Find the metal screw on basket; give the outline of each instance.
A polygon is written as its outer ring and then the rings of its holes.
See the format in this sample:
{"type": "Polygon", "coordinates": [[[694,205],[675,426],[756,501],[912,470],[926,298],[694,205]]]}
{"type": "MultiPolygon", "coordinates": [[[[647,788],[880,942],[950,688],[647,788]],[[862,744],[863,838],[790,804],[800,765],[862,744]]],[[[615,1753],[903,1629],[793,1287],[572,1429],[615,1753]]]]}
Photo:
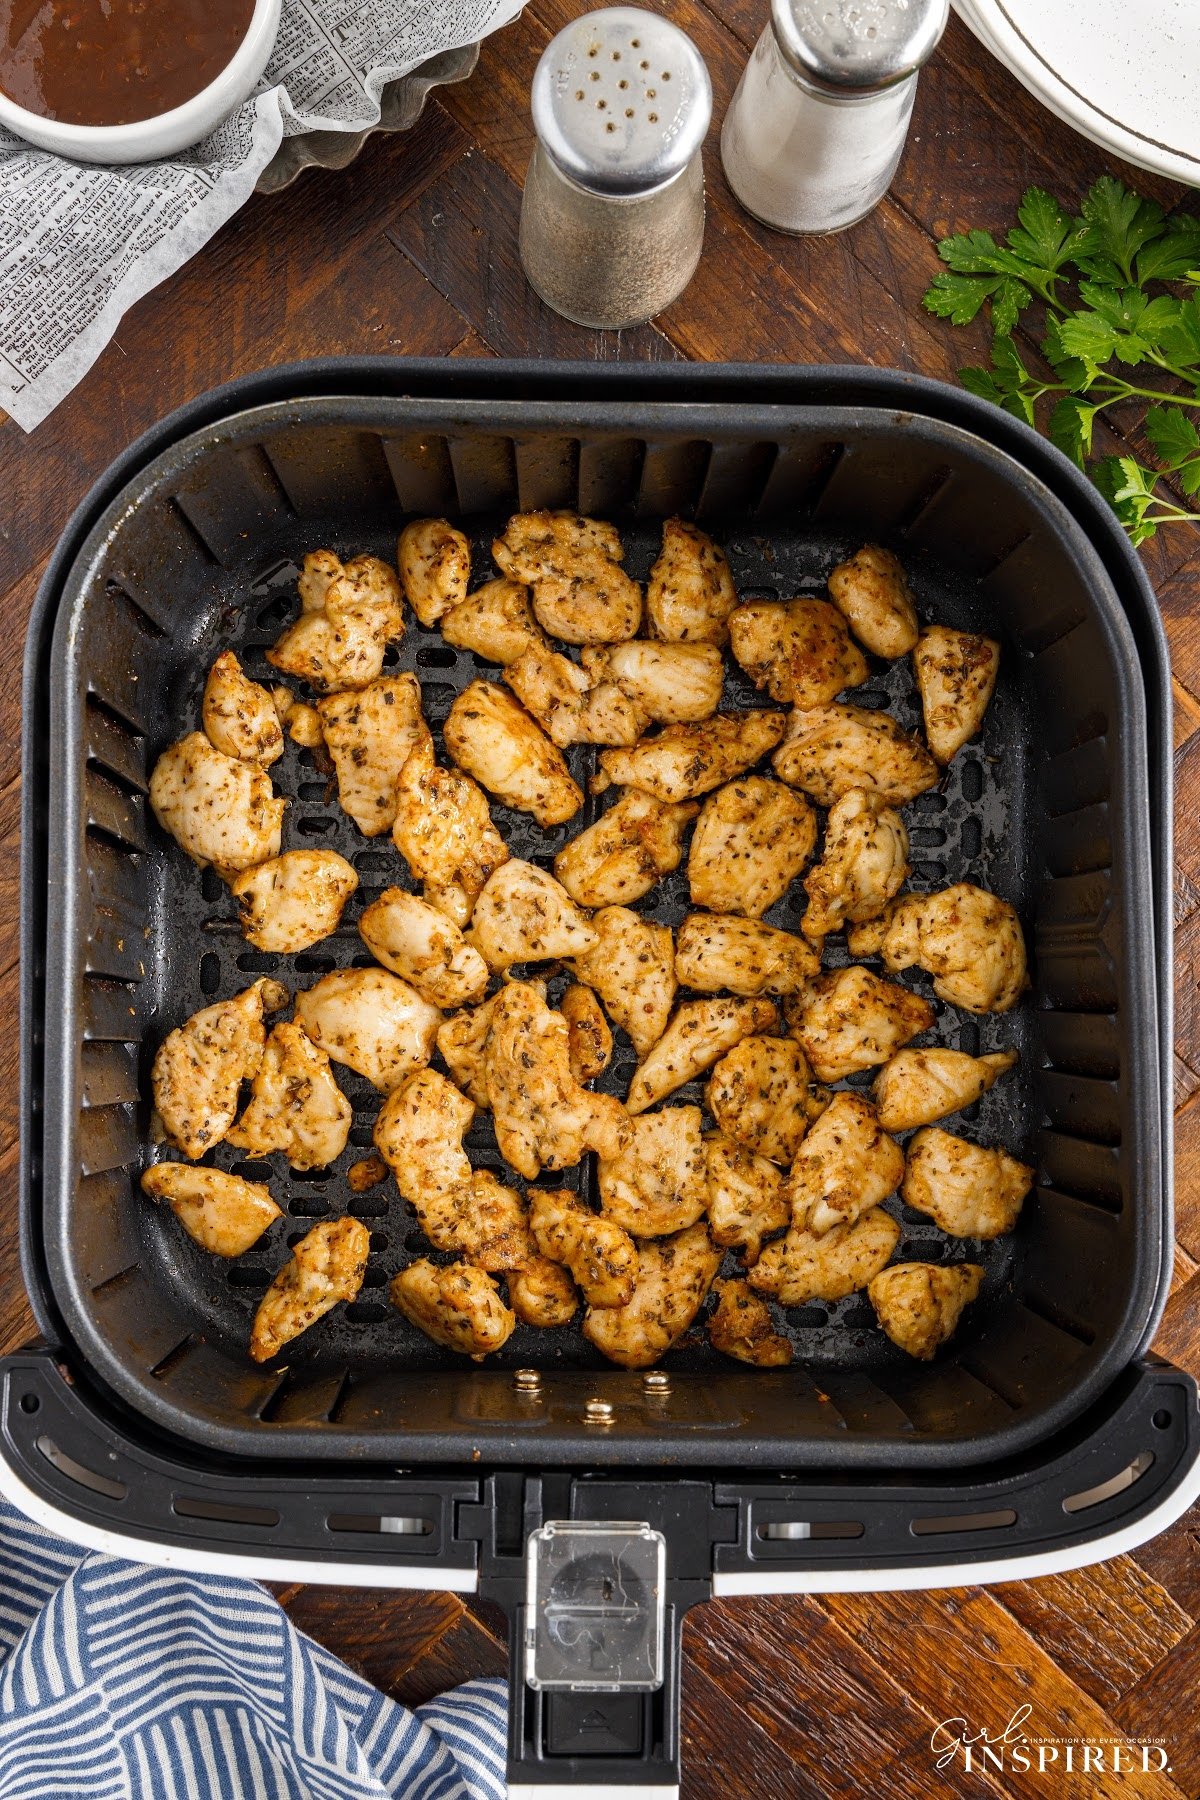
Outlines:
{"type": "Polygon", "coordinates": [[[536,1369],[528,1368],[522,1368],[515,1371],[513,1377],[513,1386],[518,1393],[529,1395],[539,1395],[541,1388],[541,1375],[536,1369]]]}
{"type": "Polygon", "coordinates": [[[583,1415],[584,1423],[589,1425],[608,1426],[614,1422],[615,1409],[612,1403],[598,1398],[591,1398],[586,1403],[583,1415]]]}
{"type": "Polygon", "coordinates": [[[539,296],[559,314],[580,325],[616,329],[647,321],[681,294],[698,265],[704,231],[704,191],[700,148],[711,119],[711,86],[705,64],[689,38],[666,19],[636,7],[614,6],[587,14],[565,27],[546,48],[535,73],[530,100],[537,140],[525,183],[520,224],[520,254],[527,277],[539,296]]]}
{"type": "Polygon", "coordinates": [[[669,1375],[660,1371],[648,1371],[643,1376],[643,1388],[648,1397],[663,1398],[669,1397],[671,1390],[671,1384],[669,1375]]]}
{"type": "Polygon", "coordinates": [[[902,153],[915,96],[918,71],[934,50],[947,23],[949,0],[772,0],[771,18],[747,64],[724,121],[721,144],[723,166],[732,191],[747,211],[767,225],[788,233],[826,233],[844,229],[867,215],[887,192],[902,153]]]}

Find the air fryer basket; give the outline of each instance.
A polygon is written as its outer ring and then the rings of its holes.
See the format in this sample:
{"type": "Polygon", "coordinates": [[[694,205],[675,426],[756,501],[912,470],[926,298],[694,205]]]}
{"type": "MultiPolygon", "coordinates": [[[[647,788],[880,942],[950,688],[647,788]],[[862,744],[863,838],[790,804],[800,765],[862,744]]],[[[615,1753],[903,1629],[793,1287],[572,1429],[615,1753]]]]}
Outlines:
{"type": "MultiPolygon", "coordinates": [[[[1164,1171],[1144,696],[1135,646],[1105,568],[1066,508],[1013,459],[965,429],[883,407],[333,398],[275,403],[224,419],[167,448],[117,496],[81,550],[62,590],[53,656],[50,846],[54,872],[47,940],[44,1252],[56,1306],[97,1377],[138,1411],[191,1443],[262,1456],[579,1460],[582,1399],[597,1394],[617,1402],[617,1425],[585,1442],[589,1461],[786,1467],[967,1464],[1019,1450],[1074,1418],[1127,1363],[1153,1324],[1169,1241],[1164,1171]],[[1000,634],[1008,654],[984,736],[910,812],[917,887],[971,878],[1015,900],[1034,947],[1035,993],[1015,1015],[979,1021],[941,1006],[936,1038],[970,1049],[1020,1044],[1021,1074],[985,1097],[966,1129],[1036,1159],[1040,1182],[1014,1239],[965,1251],[988,1264],[987,1298],[934,1366],[912,1366],[880,1336],[859,1300],[789,1314],[796,1366],[771,1375],[718,1364],[698,1332],[668,1358],[671,1395],[649,1403],[639,1379],[604,1366],[576,1332],[517,1332],[495,1366],[476,1369],[440,1352],[387,1307],[382,1283],[421,1241],[392,1188],[351,1196],[343,1172],[367,1142],[378,1097],[339,1071],[356,1109],[352,1146],[327,1180],[271,1170],[288,1215],[257,1250],[226,1269],[198,1252],[136,1189],[148,1134],[148,1062],[165,1032],[214,995],[235,991],[268,964],[239,937],[222,884],[197,874],[150,820],[142,796],[155,755],[194,721],[204,676],[218,648],[233,642],[253,676],[289,609],[296,557],[316,544],[388,554],[403,516],[438,510],[463,521],[483,570],[492,529],[511,509],[574,505],[620,522],[634,574],[645,575],[663,515],[693,513],[726,544],[743,594],[818,591],[834,559],[867,535],[895,545],[911,570],[923,615],[1000,634]],[[253,1369],[243,1350],[256,1297],[294,1239],[314,1219],[347,1209],[370,1220],[373,1254],[364,1294],[293,1345],[284,1371],[253,1369]],[[505,1371],[541,1368],[542,1403],[531,1410],[505,1371]]],[[[275,778],[294,798],[284,844],[327,843],[355,861],[363,900],[406,873],[387,840],[366,844],[342,816],[306,755],[291,747],[275,778]]],[[[456,692],[484,668],[410,623],[398,664],[418,670],[435,732],[456,692]]],[[[293,987],[365,956],[352,920],[333,938],[278,968],[293,987]]],[[[877,670],[858,697],[916,719],[908,674],[877,670]]],[[[513,850],[545,861],[561,840],[496,809],[513,850]]],[[[946,1251],[926,1221],[900,1213],[905,1256],[946,1251]]],[[[687,904],[681,875],[649,899],[658,916],[678,920],[687,904]]],[[[496,1156],[484,1126],[470,1144],[479,1160],[496,1156]]],[[[612,1080],[622,1092],[631,1059],[625,1044],[612,1080]]],[[[752,690],[730,686],[726,703],[756,704],[752,690]]],[[[794,900],[771,917],[795,925],[794,900]]]]}

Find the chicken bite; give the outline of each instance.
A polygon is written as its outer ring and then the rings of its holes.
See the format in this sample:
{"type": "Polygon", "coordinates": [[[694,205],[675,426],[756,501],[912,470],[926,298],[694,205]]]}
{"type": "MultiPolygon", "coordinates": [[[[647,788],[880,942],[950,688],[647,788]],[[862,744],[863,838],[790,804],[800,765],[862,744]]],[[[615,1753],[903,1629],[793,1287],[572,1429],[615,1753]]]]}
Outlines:
{"type": "Polygon", "coordinates": [[[536,511],[514,516],[492,546],[494,560],[505,575],[529,585],[538,622],[553,636],[575,645],[618,642],[635,636],[642,618],[641,588],[622,569],[623,548],[615,526],[562,511],[536,511]]]}
{"type": "Polygon", "coordinates": [[[238,904],[240,926],[246,939],[261,950],[277,954],[293,954],[310,948],[336,930],[346,903],[359,884],[358,875],[346,859],[333,850],[288,851],[237,875],[228,885],[238,904]]]}
{"type": "Polygon", "coordinates": [[[743,1037],[775,1030],[779,1016],[773,1003],[762,998],[748,1000],[717,998],[682,1003],[665,1031],[634,1073],[626,1105],[631,1114],[640,1113],[692,1079],[708,1070],[743,1037]]]}
{"type": "Polygon", "coordinates": [[[794,1226],[820,1237],[837,1226],[853,1222],[897,1190],[905,1174],[905,1156],[899,1145],[883,1130],[874,1107],[859,1094],[842,1090],[835,1095],[800,1147],[784,1190],[794,1226]]]}
{"type": "MultiPolygon", "coordinates": [[[[431,1068],[413,1072],[389,1094],[377,1118],[373,1133],[374,1144],[391,1170],[402,1198],[417,1209],[435,1206],[465,1188],[469,1190],[472,1168],[461,1141],[474,1120],[476,1108],[447,1078],[431,1068]]],[[[422,1226],[430,1236],[423,1212],[422,1226]]]]}
{"type": "Polygon", "coordinates": [[[880,914],[910,874],[907,831],[899,814],[876,793],[852,788],[829,811],[821,858],[803,879],[809,900],[801,926],[806,935],[814,940],[880,914]]]}
{"type": "Polygon", "coordinates": [[[875,654],[892,660],[907,653],[916,644],[919,629],[913,596],[902,567],[895,554],[869,543],[832,571],[828,580],[829,593],[861,642],[875,654]]]}
{"type": "Polygon", "coordinates": [[[885,1211],[879,1207],[869,1210],[852,1223],[838,1225],[821,1235],[793,1226],[784,1237],[767,1245],[747,1277],[751,1287],[778,1300],[784,1306],[798,1306],[813,1301],[835,1302],[867,1286],[891,1258],[901,1234],[899,1224],[885,1211]]]}
{"type": "Polygon", "coordinates": [[[728,641],[728,620],[738,601],[726,555],[705,532],[677,517],[664,521],[661,551],[651,570],[647,586],[646,605],[652,632],[667,641],[702,642],[722,646],[728,641]]]}
{"type": "Polygon", "coordinates": [[[632,1298],[638,1267],[638,1249],[630,1234],[609,1218],[593,1213],[576,1195],[565,1189],[551,1191],[536,1189],[530,1193],[530,1224],[539,1252],[567,1268],[591,1308],[622,1307],[632,1298]]]}
{"type": "Polygon", "coordinates": [[[801,1047],[792,1038],[745,1037],[715,1065],[706,1090],[706,1106],[720,1132],[775,1163],[789,1164],[796,1155],[809,1127],[809,1069],[801,1047]]]}
{"type": "Polygon", "coordinates": [[[409,1073],[429,1063],[442,1015],[438,1009],[425,1001],[407,982],[379,968],[355,969],[335,970],[296,996],[295,1019],[333,1060],[352,1068],[385,1094],[391,1092],[409,1073]]]}
{"type": "Polygon", "coordinates": [[[274,1011],[287,1003],[287,989],[265,978],[233,997],[199,1010],[166,1037],[155,1056],[151,1076],[154,1104],[168,1142],[193,1161],[224,1139],[235,1118],[241,1081],[253,1078],[259,1067],[266,1039],[263,1011],[274,1011]]]}
{"type": "Polygon", "coordinates": [[[149,782],[149,802],[159,824],[201,869],[212,864],[226,876],[255,865],[279,854],[285,801],[275,796],[270,779],[259,766],[228,755],[214,747],[204,732],[193,732],[167,748],[157,760],[149,782]]]}
{"type": "Polygon", "coordinates": [[[705,1138],[706,1167],[709,1193],[708,1214],[711,1234],[718,1245],[742,1249],[746,1266],[751,1266],[758,1260],[764,1240],[787,1226],[791,1217],[780,1168],[718,1131],[705,1138]]]}
{"type": "Polygon", "coordinates": [[[520,1322],[539,1328],[548,1329],[569,1324],[579,1309],[579,1295],[567,1270],[559,1264],[545,1257],[537,1256],[519,1270],[515,1270],[508,1277],[508,1292],[511,1308],[520,1322]]]}
{"type": "Polygon", "coordinates": [[[502,687],[477,679],[455,699],[444,727],[445,748],[459,766],[510,807],[529,812],[542,827],[560,824],[574,816],[583,802],[582,792],[571,776],[562,754],[525,710],[502,687]]]}
{"type": "Polygon", "coordinates": [[[496,995],[481,1005],[460,1011],[443,1021],[437,1032],[437,1047],[455,1083],[467,1094],[477,1107],[485,1110],[490,1106],[485,1077],[485,1055],[496,995]]]}
{"type": "Polygon", "coordinates": [[[737,1360],[759,1367],[779,1367],[791,1364],[792,1346],[788,1339],[776,1331],[774,1319],[766,1302],[752,1290],[744,1278],[715,1281],[714,1289],[719,1303],[707,1322],[708,1338],[715,1349],[737,1360]]]}
{"type": "Polygon", "coordinates": [[[664,643],[640,639],[609,646],[584,648],[581,654],[582,665],[594,681],[614,680],[646,718],[662,724],[699,722],[713,716],[719,705],[724,677],[724,660],[719,646],[707,643],[664,643]]]}
{"type": "Polygon", "coordinates": [[[721,1252],[713,1243],[705,1223],[699,1222],[672,1237],[641,1243],[638,1247],[638,1269],[633,1294],[626,1306],[588,1309],[582,1326],[584,1336],[611,1361],[630,1369],[649,1368],[662,1357],[693,1323],[720,1265],[721,1252]]]}
{"type": "Polygon", "coordinates": [[[216,658],[207,678],[202,705],[202,727],[215,748],[229,756],[264,767],[271,765],[282,755],[285,747],[283,729],[274,698],[268,690],[246,677],[235,654],[227,649],[216,658]]]}
{"type": "Polygon", "coordinates": [[[884,981],[865,968],[853,966],[818,977],[788,1010],[790,1029],[804,1050],[817,1080],[832,1083],[888,1060],[900,1046],[934,1024],[935,1014],[930,1001],[894,983],[884,981]]]}
{"type": "Polygon", "coordinates": [[[466,941],[456,925],[428,902],[404,890],[389,887],[363,911],[358,924],[362,939],[379,964],[409,982],[426,1001],[440,1008],[451,1008],[481,1001],[489,981],[489,968],[478,951],[466,941]]]}
{"type": "Polygon", "coordinates": [[[579,743],[631,746],[637,742],[649,719],[617,683],[606,679],[593,680],[576,662],[543,644],[528,649],[505,669],[503,677],[521,703],[560,749],[579,743]]]}
{"type": "Polygon", "coordinates": [[[831,704],[792,712],[785,737],[771,760],[780,779],[807,792],[821,805],[831,806],[852,788],[867,789],[893,805],[904,804],[938,783],[940,770],[923,745],[885,712],[844,704],[831,704]]]}
{"type": "Polygon", "coordinates": [[[420,683],[413,673],[383,676],[357,691],[336,694],[317,702],[325,743],[336,772],[339,802],[366,837],[376,837],[392,829],[397,809],[397,779],[411,751],[433,744],[422,713],[420,683]]]}
{"type": "Polygon", "coordinates": [[[676,973],[683,986],[700,992],[715,993],[724,990],[746,999],[764,994],[797,995],[805,991],[809,982],[820,972],[820,957],[803,938],[763,923],[758,919],[715,913],[690,913],[678,929],[675,952],[676,973]]]}
{"type": "Polygon", "coordinates": [[[704,1215],[707,1202],[706,1164],[701,1131],[701,1112],[698,1106],[680,1106],[642,1115],[632,1121],[625,1145],[617,1156],[598,1162],[598,1185],[602,1213],[637,1238],[658,1237],[690,1226],[704,1215]]]}
{"type": "Polygon", "coordinates": [[[1025,945],[1021,925],[1011,904],[970,883],[960,883],[937,893],[903,898],[890,915],[880,950],[886,967],[895,972],[916,964],[933,977],[934,991],[943,1001],[975,1013],[1010,1011],[1029,984],[1025,945]]]}
{"type": "Polygon", "coordinates": [[[606,781],[639,788],[667,804],[691,800],[744,773],[782,740],[787,716],[780,712],[760,710],[741,713],[719,714],[701,723],[665,726],[656,736],[644,738],[631,749],[603,749],[598,759],[606,781]]]}
{"type": "Polygon", "coordinates": [[[418,519],[405,526],[398,540],[397,563],[404,595],[422,625],[432,627],[449,611],[466,600],[470,569],[470,551],[466,536],[443,519],[418,519]]]}
{"type": "Polygon", "coordinates": [[[596,1079],[609,1066],[614,1041],[599,1001],[591,988],[579,983],[571,983],[563,993],[559,1009],[568,1022],[570,1064],[575,1079],[581,1083],[596,1079]]]}
{"type": "Polygon", "coordinates": [[[514,662],[528,650],[548,646],[548,640],[533,615],[528,586],[501,576],[484,584],[444,614],[440,621],[442,636],[447,643],[473,652],[484,660],[505,667],[514,662]]]}
{"type": "Polygon", "coordinates": [[[423,1229],[436,1249],[459,1252],[474,1265],[491,1272],[525,1269],[536,1254],[522,1195],[499,1180],[492,1171],[482,1168],[473,1170],[468,1182],[436,1200],[428,1193],[414,1205],[423,1229]]]}
{"type": "Polygon", "coordinates": [[[435,1342],[478,1361],[503,1347],[517,1324],[516,1314],[504,1303],[494,1278],[462,1260],[440,1267],[422,1257],[401,1270],[390,1282],[388,1292],[393,1306],[435,1342]]]}
{"type": "Polygon", "coordinates": [[[234,1258],[248,1252],[281,1213],[265,1184],[248,1181],[219,1169],[175,1163],[159,1163],[146,1170],[141,1177],[141,1189],[156,1200],[166,1200],[185,1231],[202,1248],[221,1257],[234,1258]]]}
{"type": "Polygon", "coordinates": [[[328,1056],[314,1044],[303,1029],[295,1023],[281,1022],[272,1029],[252,1083],[252,1096],[239,1121],[228,1132],[227,1141],[256,1158],[282,1151],[293,1169],[301,1171],[327,1167],[345,1150],[352,1122],[352,1108],[334,1080],[328,1056]]]}
{"type": "Polygon", "coordinates": [[[343,1217],[318,1223],[294,1246],[290,1260],[277,1272],[255,1312],[248,1352],[255,1362],[267,1361],[340,1302],[354,1300],[361,1288],[369,1251],[369,1230],[357,1219],[343,1217]]]}
{"type": "Polygon", "coordinates": [[[901,1192],[906,1205],[933,1218],[937,1226],[952,1236],[989,1240],[1013,1230],[1024,1200],[1033,1185],[1035,1170],[999,1148],[983,1148],[935,1126],[919,1130],[908,1145],[907,1165],[901,1192]]]}
{"type": "Polygon", "coordinates": [[[914,670],[922,707],[926,739],[935,760],[944,765],[949,763],[960,748],[979,731],[996,685],[1001,645],[985,636],[936,625],[924,629],[913,652],[914,670]]]}
{"type": "Polygon", "coordinates": [[[526,983],[512,982],[495,999],[484,1057],[485,1081],[501,1156],[528,1181],[536,1179],[543,1167],[555,1170],[575,1165],[587,1149],[609,1158],[620,1155],[631,1129],[623,1107],[614,1098],[582,1088],[571,1073],[568,1024],[561,1014],[548,1007],[539,993],[526,983]]]}
{"type": "Polygon", "coordinates": [[[951,1337],[966,1306],[977,1298],[985,1274],[981,1265],[964,1263],[947,1266],[921,1263],[901,1263],[886,1269],[872,1279],[867,1288],[868,1297],[882,1329],[895,1345],[917,1360],[931,1361],[937,1349],[951,1337]]]}
{"type": "Polygon", "coordinates": [[[808,861],[815,846],[817,827],[814,811],[803,797],[768,777],[754,775],[729,783],[705,801],[692,840],[688,862],[688,877],[692,901],[717,913],[735,913],[757,918],[781,898],[808,861]]]}
{"type": "Polygon", "coordinates": [[[947,1048],[933,1047],[898,1051],[879,1072],[874,1085],[874,1095],[883,1127],[890,1132],[903,1132],[932,1123],[971,1105],[1019,1060],[1016,1050],[975,1057],[947,1048]]]}
{"type": "Polygon", "coordinates": [[[431,741],[422,743],[411,752],[401,768],[395,792],[396,811],[391,838],[415,877],[424,884],[424,898],[461,929],[469,923],[476,899],[492,873],[508,858],[507,846],[492,822],[486,797],[476,783],[456,770],[437,766],[431,741]]]}
{"type": "Polygon", "coordinates": [[[380,675],[387,646],[402,638],[405,623],[396,573],[377,557],[362,555],[343,565],[333,553],[322,550],[306,555],[298,586],[302,610],[299,618],[289,625],[266,654],[267,661],[284,673],[304,680],[322,694],[366,686],[380,675]]]}
{"type": "Polygon", "coordinates": [[[585,907],[622,906],[643,896],[681,863],[683,835],[700,808],[695,803],[667,804],[636,788],[622,789],[615,803],[593,824],[571,841],[555,858],[555,874],[574,900],[585,907]]]}
{"type": "Polygon", "coordinates": [[[547,872],[519,858],[510,858],[491,876],[476,901],[470,940],[492,970],[501,971],[516,963],[543,961],[586,953],[596,944],[596,932],[564,886],[547,872]]]}
{"type": "Polygon", "coordinates": [[[575,974],[599,995],[612,1021],[628,1034],[639,1057],[645,1057],[665,1031],[677,989],[671,928],[652,922],[623,907],[606,907],[594,914],[590,924],[597,937],[594,947],[574,957],[575,974]]]}
{"type": "Polygon", "coordinates": [[[841,613],[830,603],[816,598],[800,598],[785,602],[757,601],[740,604],[729,619],[732,654],[760,690],[765,688],[774,701],[806,708],[823,705],[866,680],[869,670],[865,655],[851,639],[841,613]]]}

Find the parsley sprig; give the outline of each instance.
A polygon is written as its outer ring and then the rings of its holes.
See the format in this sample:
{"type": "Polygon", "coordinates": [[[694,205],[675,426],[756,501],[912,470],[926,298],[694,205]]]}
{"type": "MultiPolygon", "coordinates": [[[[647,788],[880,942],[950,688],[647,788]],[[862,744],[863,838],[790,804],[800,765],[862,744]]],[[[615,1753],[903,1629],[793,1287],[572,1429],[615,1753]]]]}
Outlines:
{"type": "Polygon", "coordinates": [[[989,368],[962,368],[959,375],[967,389],[1034,425],[1043,417],[1051,439],[1093,476],[1136,544],[1153,536],[1160,524],[1200,518],[1186,503],[1200,497],[1200,436],[1191,414],[1200,409],[1200,218],[1172,214],[1105,176],[1090,189],[1076,218],[1043,188],[1028,188],[1002,244],[988,231],[976,230],[946,238],[937,247],[945,266],[924,297],[928,311],[963,326],[988,307],[994,335],[989,368]],[[1092,458],[1095,421],[1106,409],[1126,403],[1150,403],[1142,424],[1157,464],[1145,464],[1132,454],[1092,458]],[[1027,367],[1013,337],[1024,313],[1032,312],[1024,332],[1038,350],[1027,367]]]}

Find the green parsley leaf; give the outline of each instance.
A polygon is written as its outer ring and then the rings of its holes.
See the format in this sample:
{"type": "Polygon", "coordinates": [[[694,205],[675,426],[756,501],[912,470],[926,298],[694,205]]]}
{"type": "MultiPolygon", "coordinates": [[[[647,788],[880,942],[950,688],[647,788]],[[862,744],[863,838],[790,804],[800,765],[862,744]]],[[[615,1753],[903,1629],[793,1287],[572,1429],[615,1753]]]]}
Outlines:
{"type": "Polygon", "coordinates": [[[1145,432],[1158,457],[1168,468],[1173,469],[1200,453],[1200,434],[1193,423],[1179,407],[1154,406],[1148,409],[1144,423],[1145,432]]]}
{"type": "Polygon", "coordinates": [[[1103,280],[1114,280],[1113,270],[1125,284],[1133,283],[1135,259],[1144,245],[1163,234],[1166,228],[1165,216],[1160,206],[1133,193],[1115,178],[1104,176],[1095,183],[1082,203],[1082,218],[1091,229],[1076,261],[1081,268],[1103,280]]]}
{"type": "Polygon", "coordinates": [[[1025,193],[1018,211],[1020,227],[1009,230],[1006,241],[1010,249],[1025,261],[1052,274],[1056,274],[1070,255],[1070,245],[1075,223],[1051,194],[1039,187],[1030,187],[1025,193]]]}
{"type": "Polygon", "coordinates": [[[1010,251],[997,245],[991,233],[976,230],[971,232],[943,239],[938,246],[939,254],[950,270],[960,274],[1008,274],[1020,278],[1026,271],[1026,264],[1010,251]]]}
{"type": "Polygon", "coordinates": [[[956,325],[968,324],[978,313],[985,302],[996,290],[1004,278],[941,273],[935,279],[924,297],[923,304],[931,313],[948,319],[956,325]]]}

